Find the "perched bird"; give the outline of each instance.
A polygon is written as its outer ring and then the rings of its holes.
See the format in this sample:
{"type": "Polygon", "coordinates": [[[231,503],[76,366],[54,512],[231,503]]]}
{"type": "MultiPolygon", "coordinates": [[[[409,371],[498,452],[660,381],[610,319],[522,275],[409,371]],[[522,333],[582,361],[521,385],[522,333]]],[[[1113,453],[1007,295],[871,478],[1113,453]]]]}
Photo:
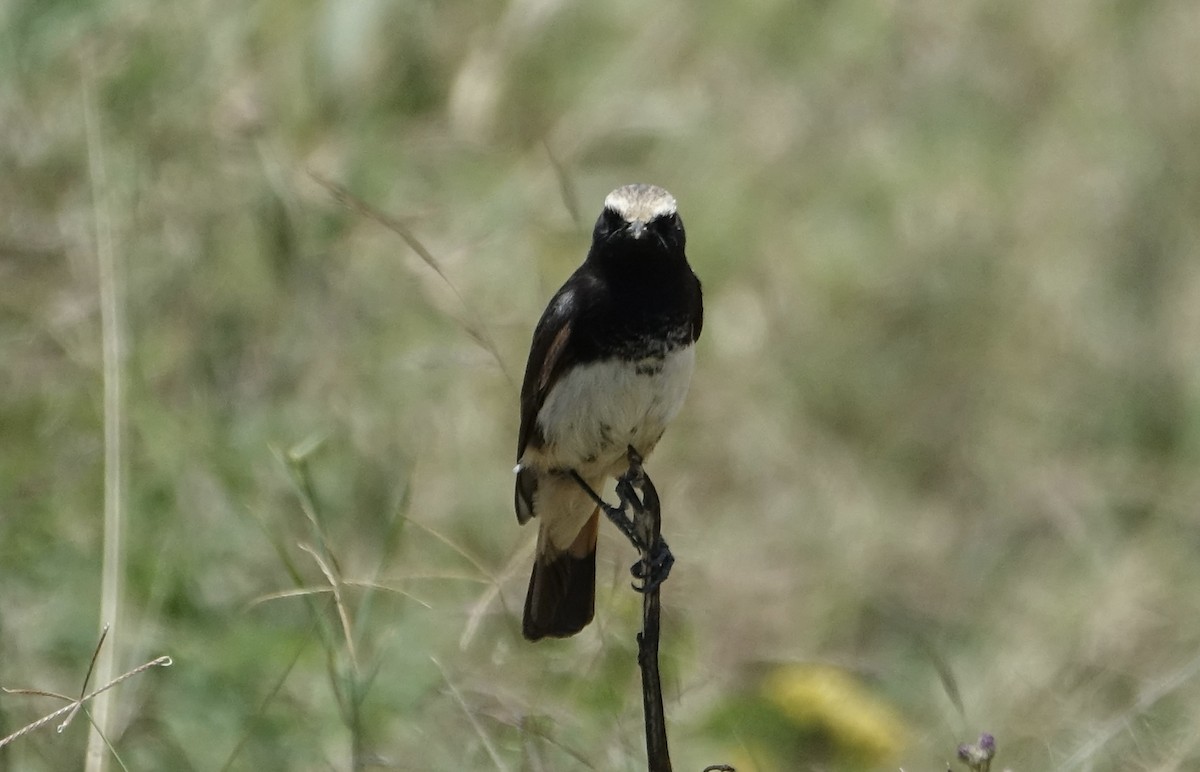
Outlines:
{"type": "Polygon", "coordinates": [[[599,508],[572,476],[573,471],[595,491],[627,468],[627,448],[631,446],[646,459],[685,400],[694,367],[694,346],[702,327],[702,286],[686,261],[684,228],[671,193],[654,185],[638,184],[619,187],[606,197],[586,260],[553,296],[535,329],[522,387],[514,504],[519,523],[539,518],[536,555],[524,608],[523,633],[530,640],[574,635],[593,619],[599,508]]]}

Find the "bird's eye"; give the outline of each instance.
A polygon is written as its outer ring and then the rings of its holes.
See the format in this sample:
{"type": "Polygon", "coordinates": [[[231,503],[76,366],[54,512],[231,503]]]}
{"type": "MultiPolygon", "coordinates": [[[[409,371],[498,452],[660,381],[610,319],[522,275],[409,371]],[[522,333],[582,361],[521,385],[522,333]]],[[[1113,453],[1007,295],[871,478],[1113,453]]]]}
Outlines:
{"type": "Polygon", "coordinates": [[[623,217],[613,210],[605,208],[603,211],[596,224],[595,230],[597,235],[605,235],[613,232],[623,227],[625,222],[623,217]]]}
{"type": "Polygon", "coordinates": [[[681,222],[676,212],[659,216],[652,222],[652,227],[664,235],[669,237],[678,233],[681,229],[681,222]]]}
{"type": "Polygon", "coordinates": [[[660,228],[667,240],[674,246],[680,248],[684,247],[686,238],[682,221],[677,213],[672,213],[669,215],[659,218],[660,228]]]}

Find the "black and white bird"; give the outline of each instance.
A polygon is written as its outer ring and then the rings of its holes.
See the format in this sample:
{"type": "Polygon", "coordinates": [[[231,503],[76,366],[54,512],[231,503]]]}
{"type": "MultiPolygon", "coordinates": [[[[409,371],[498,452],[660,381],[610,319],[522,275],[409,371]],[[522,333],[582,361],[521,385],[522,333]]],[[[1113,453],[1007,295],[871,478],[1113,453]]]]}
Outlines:
{"type": "Polygon", "coordinates": [[[554,295],[535,329],[521,392],[514,507],[522,525],[535,516],[539,522],[536,555],[524,608],[523,633],[530,640],[574,635],[590,622],[594,614],[595,559],[600,511],[570,473],[575,472],[595,491],[626,470],[628,446],[646,459],[685,400],[694,368],[694,346],[702,327],[702,286],[686,261],[684,228],[673,195],[654,185],[637,184],[620,187],[606,197],[586,260],[554,295]]]}

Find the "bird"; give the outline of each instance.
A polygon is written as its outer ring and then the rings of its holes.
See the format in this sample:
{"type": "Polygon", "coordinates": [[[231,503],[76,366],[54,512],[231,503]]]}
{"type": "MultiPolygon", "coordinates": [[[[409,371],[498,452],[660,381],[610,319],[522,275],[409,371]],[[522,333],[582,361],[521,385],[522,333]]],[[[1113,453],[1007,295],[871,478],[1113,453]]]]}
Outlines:
{"type": "Polygon", "coordinates": [[[519,524],[538,519],[537,546],[523,612],[522,633],[529,641],[573,636],[594,617],[596,557],[600,509],[582,481],[594,492],[626,469],[628,448],[647,459],[684,402],[694,370],[694,349],[703,325],[702,288],[686,257],[686,235],[674,196],[660,186],[631,183],[607,194],[585,260],[553,295],[534,330],[521,389],[514,506],[519,524]]]}

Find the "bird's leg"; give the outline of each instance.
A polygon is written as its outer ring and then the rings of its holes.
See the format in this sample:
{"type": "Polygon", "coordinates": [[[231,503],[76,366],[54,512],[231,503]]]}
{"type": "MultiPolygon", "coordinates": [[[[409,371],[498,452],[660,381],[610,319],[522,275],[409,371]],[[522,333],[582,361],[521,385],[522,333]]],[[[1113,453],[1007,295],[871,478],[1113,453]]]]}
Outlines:
{"type": "Polygon", "coordinates": [[[633,521],[626,515],[625,508],[629,502],[622,496],[620,505],[616,507],[609,506],[573,468],[570,472],[572,478],[588,495],[599,509],[603,511],[608,519],[628,538],[639,551],[644,551],[636,528],[633,521]]]}
{"type": "MultiPolygon", "coordinates": [[[[645,487],[648,480],[642,465],[642,458],[633,446],[628,446],[627,453],[629,464],[628,469],[617,479],[616,490],[623,510],[627,505],[633,509],[635,515],[645,512],[650,504],[650,499],[646,498],[645,487]],[[638,489],[643,489],[643,496],[638,495],[638,489]]],[[[653,506],[657,509],[657,495],[654,491],[653,506]]],[[[643,545],[648,543],[648,537],[641,540],[643,545]]]]}

